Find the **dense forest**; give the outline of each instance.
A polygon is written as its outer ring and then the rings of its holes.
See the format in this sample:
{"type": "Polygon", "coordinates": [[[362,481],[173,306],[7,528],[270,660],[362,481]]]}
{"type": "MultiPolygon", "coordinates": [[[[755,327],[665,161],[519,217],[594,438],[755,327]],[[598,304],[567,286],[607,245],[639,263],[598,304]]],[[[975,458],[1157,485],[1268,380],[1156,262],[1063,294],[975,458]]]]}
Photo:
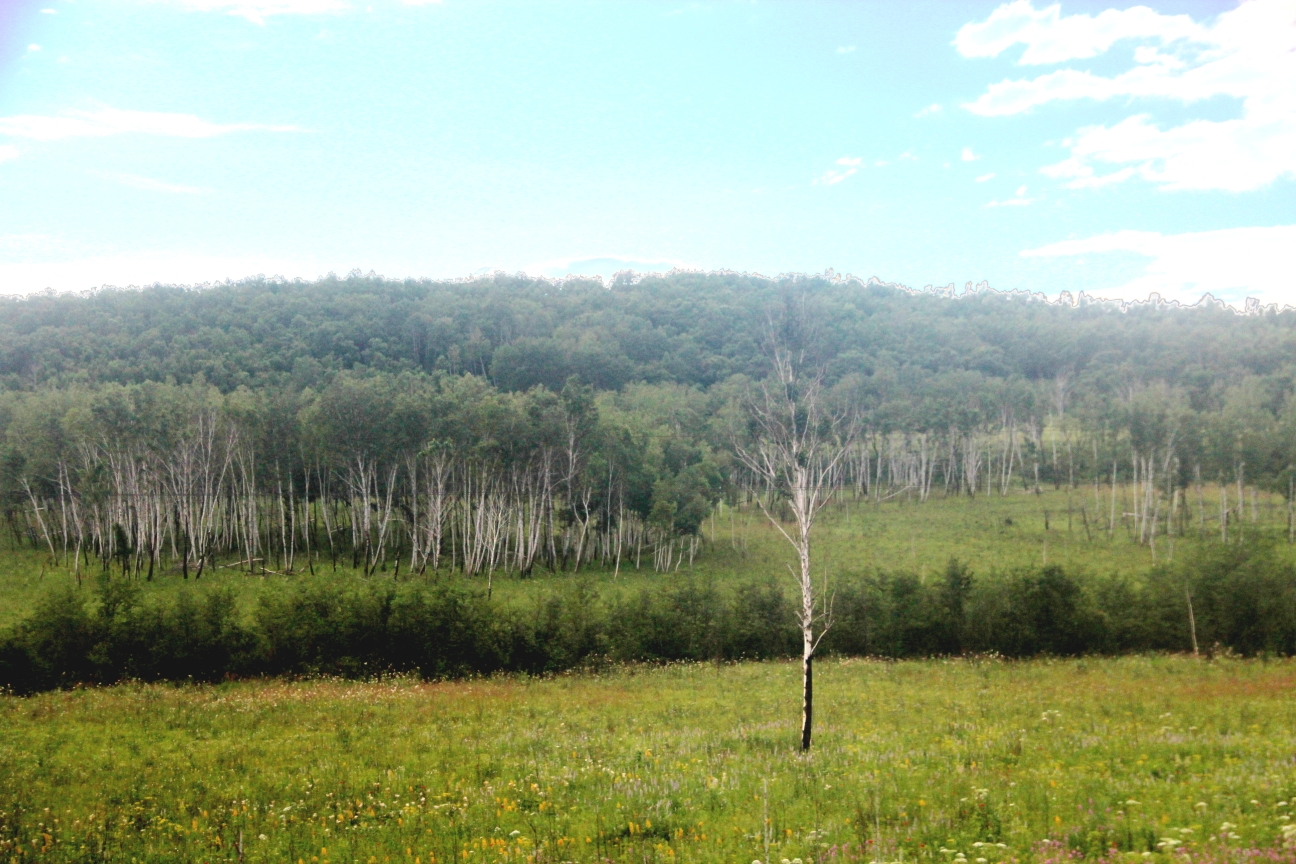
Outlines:
{"type": "Polygon", "coordinates": [[[189,577],[217,564],[291,572],[341,560],[366,571],[393,566],[480,574],[578,568],[586,562],[671,569],[697,552],[699,527],[717,505],[764,493],[730,454],[745,434],[743,399],[769,372],[772,345],[793,351],[860,431],[833,482],[860,496],[1003,495],[1046,485],[1090,488],[1101,528],[1113,531],[1118,518],[1142,544],[1174,531],[1228,532],[1258,487],[1290,495],[1296,448],[1296,312],[1144,304],[1050,303],[1034,296],[972,289],[959,296],[827,277],[767,279],[733,274],[688,274],[559,283],[502,275],[467,282],[393,281],[358,274],[308,283],[258,280],[193,289],[165,287],[0,299],[0,498],[11,538],[79,568],[93,561],[148,579],[165,558],[189,577]]]}

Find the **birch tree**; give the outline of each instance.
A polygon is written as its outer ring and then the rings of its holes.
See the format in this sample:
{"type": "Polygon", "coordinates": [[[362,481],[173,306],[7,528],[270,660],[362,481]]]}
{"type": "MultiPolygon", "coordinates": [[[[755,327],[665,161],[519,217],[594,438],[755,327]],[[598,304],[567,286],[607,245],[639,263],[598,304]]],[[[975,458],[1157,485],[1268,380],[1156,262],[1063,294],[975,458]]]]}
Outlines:
{"type": "Polygon", "coordinates": [[[735,441],[736,456],[767,488],[786,502],[794,520],[790,532],[772,512],[762,496],[756,497],[761,510],[796,552],[797,567],[789,567],[801,593],[797,616],[802,635],[803,702],[802,709],[801,750],[810,750],[813,724],[813,661],[817,648],[832,623],[831,602],[825,579],[816,586],[812,571],[811,532],[818,513],[828,503],[837,484],[838,470],[848,453],[856,433],[855,424],[842,412],[834,412],[827,406],[822,384],[822,370],[807,376],[799,368],[804,358],[776,347],[771,374],[747,403],[748,439],[735,441]]]}

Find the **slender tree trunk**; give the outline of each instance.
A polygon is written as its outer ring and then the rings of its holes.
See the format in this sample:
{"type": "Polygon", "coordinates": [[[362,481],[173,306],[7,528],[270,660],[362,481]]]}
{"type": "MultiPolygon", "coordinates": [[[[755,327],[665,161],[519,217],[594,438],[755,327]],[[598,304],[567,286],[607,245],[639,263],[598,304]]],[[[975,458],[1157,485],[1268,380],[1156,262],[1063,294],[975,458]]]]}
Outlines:
{"type": "Polygon", "coordinates": [[[801,733],[801,751],[809,751],[811,746],[813,718],[813,652],[809,638],[806,638],[803,654],[803,719],[801,733]]]}
{"type": "Polygon", "coordinates": [[[1221,478],[1220,489],[1220,518],[1221,540],[1224,544],[1228,542],[1228,534],[1227,530],[1228,522],[1227,485],[1221,478]]]}
{"type": "Polygon", "coordinates": [[[1287,501],[1288,507],[1288,536],[1289,544],[1296,542],[1296,508],[1296,501],[1293,501],[1293,495],[1296,494],[1296,476],[1289,474],[1289,493],[1287,501]]]}
{"type": "Polygon", "coordinates": [[[1116,504],[1117,463],[1114,459],[1113,463],[1111,487],[1111,495],[1109,521],[1109,539],[1114,535],[1114,531],[1116,504]]]}
{"type": "Polygon", "coordinates": [[[1191,589],[1186,589],[1186,595],[1190,629],[1191,641],[1194,657],[1199,656],[1198,643],[1195,624],[1195,619],[1191,593],[1191,589]]]}

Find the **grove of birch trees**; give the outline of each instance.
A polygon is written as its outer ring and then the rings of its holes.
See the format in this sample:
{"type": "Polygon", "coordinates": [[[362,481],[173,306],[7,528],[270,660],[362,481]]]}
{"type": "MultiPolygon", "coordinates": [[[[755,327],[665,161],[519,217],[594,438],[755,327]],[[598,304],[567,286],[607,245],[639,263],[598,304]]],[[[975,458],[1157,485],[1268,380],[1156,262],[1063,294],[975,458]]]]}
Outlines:
{"type": "Polygon", "coordinates": [[[571,572],[594,561],[617,568],[674,569],[697,552],[697,528],[721,495],[720,464],[708,447],[672,430],[635,427],[638,416],[613,409],[611,419],[601,419],[593,390],[574,379],[559,393],[502,394],[477,378],[340,377],[320,394],[220,393],[213,388],[155,385],[44,392],[10,402],[5,469],[5,515],[12,539],[26,542],[79,571],[93,565],[148,579],[163,565],[195,579],[216,567],[283,573],[343,565],[363,573],[449,571],[490,580],[497,571],[527,576],[536,568],[571,572]]]}

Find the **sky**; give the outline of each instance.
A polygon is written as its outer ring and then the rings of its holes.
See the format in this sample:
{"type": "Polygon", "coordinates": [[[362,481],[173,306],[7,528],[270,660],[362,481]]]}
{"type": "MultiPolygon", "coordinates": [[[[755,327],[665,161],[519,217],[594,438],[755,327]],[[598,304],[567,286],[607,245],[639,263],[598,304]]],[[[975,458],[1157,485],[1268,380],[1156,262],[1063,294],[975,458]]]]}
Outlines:
{"type": "Polygon", "coordinates": [[[197,284],[259,275],[309,279],[357,270],[392,277],[460,278],[498,270],[553,277],[693,269],[775,274],[832,272],[922,287],[986,282],[996,289],[1141,300],[1153,294],[1191,304],[1207,293],[1227,302],[1296,303],[1296,1],[1034,2],[496,2],[477,0],[0,0],[0,294],[165,283],[197,284]]]}

